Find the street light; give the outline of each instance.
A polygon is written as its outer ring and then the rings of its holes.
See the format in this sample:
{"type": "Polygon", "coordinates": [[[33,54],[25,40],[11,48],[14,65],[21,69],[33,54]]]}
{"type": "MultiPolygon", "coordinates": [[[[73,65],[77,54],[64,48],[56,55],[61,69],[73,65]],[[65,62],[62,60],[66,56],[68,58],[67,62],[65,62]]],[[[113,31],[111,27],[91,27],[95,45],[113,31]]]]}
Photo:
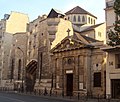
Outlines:
{"type": "Polygon", "coordinates": [[[23,56],[23,62],[22,75],[22,83],[21,90],[23,93],[24,89],[23,81],[24,71],[24,52],[20,47],[16,47],[22,52],[23,56]]]}

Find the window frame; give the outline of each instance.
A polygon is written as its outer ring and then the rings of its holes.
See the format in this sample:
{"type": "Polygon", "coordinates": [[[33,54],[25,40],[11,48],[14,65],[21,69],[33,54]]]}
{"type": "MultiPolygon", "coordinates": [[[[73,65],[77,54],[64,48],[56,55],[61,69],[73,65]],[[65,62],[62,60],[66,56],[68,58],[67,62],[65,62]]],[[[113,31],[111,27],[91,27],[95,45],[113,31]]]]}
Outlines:
{"type": "Polygon", "coordinates": [[[117,69],[120,69],[120,53],[116,54],[115,55],[115,66],[116,64],[115,68],[117,69]]]}
{"type": "Polygon", "coordinates": [[[90,17],[88,17],[88,19],[89,25],[91,22],[90,21],[90,17]]]}
{"type": "Polygon", "coordinates": [[[85,22],[85,16],[82,16],[82,22],[85,22]]]}
{"type": "Polygon", "coordinates": [[[76,22],[76,16],[74,14],[73,18],[73,22],[76,22]]]}
{"type": "Polygon", "coordinates": [[[101,87],[101,80],[102,80],[101,76],[101,72],[95,72],[93,75],[93,86],[96,87],[101,87]]]}
{"type": "Polygon", "coordinates": [[[81,18],[79,14],[78,18],[78,22],[81,22],[81,18]]]}

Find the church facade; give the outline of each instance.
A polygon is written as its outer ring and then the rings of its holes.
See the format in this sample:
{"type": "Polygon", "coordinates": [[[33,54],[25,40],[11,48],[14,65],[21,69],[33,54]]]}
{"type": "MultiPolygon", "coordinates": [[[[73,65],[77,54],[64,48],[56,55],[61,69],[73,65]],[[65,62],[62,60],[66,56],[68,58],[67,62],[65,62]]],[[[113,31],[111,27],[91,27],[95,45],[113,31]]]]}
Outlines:
{"type": "Polygon", "coordinates": [[[53,67],[52,65],[53,70],[54,74],[53,72],[54,77],[53,86],[54,91],[58,94],[68,96],[77,96],[78,94],[83,95],[94,95],[92,96],[100,95],[104,97],[105,93],[105,59],[104,61],[105,55],[104,53],[101,49],[100,51],[100,46],[102,46],[102,44],[101,42],[85,36],[81,35],[78,33],[74,33],[74,35],[72,36],[68,36],[64,39],[51,50],[52,54],[53,54],[52,57],[53,67]]]}

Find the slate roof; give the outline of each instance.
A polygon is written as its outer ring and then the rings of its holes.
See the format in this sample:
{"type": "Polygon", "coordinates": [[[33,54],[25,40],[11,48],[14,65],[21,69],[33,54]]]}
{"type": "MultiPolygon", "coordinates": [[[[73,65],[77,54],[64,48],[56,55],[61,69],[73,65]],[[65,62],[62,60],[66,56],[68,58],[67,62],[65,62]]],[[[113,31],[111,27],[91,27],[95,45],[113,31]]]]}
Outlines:
{"type": "Polygon", "coordinates": [[[53,9],[56,13],[64,15],[66,15],[60,11],[61,10],[53,9]]]}
{"type": "Polygon", "coordinates": [[[96,18],[97,18],[97,17],[87,11],[82,8],[78,6],[77,6],[65,13],[66,15],[73,14],[87,14],[96,18]]]}
{"type": "Polygon", "coordinates": [[[91,42],[100,42],[100,41],[86,36],[82,35],[81,36],[90,43],[91,42]]]}
{"type": "Polygon", "coordinates": [[[88,31],[93,30],[97,27],[105,23],[101,23],[99,24],[98,24],[88,27],[85,29],[79,32],[84,32],[88,31]]]}
{"type": "MultiPolygon", "coordinates": [[[[100,41],[86,36],[85,35],[81,35],[79,32],[80,36],[81,36],[88,42],[90,43],[95,42],[100,42],[100,41]]],[[[78,40],[81,40],[77,38],[76,34],[74,34],[73,37],[74,38],[78,40]]],[[[75,30],[74,33],[76,33],[75,30]]],[[[77,33],[78,33],[78,32],[77,31],[77,33]]]]}

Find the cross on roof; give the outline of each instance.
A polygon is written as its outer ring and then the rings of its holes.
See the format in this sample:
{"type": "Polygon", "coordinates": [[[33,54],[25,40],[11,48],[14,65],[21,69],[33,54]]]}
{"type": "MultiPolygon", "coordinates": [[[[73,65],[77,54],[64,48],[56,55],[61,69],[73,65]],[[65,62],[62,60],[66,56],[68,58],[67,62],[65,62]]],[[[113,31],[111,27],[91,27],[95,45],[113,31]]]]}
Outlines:
{"type": "Polygon", "coordinates": [[[71,31],[68,27],[67,33],[68,31],[68,37],[70,35],[70,31],[71,31]]]}

